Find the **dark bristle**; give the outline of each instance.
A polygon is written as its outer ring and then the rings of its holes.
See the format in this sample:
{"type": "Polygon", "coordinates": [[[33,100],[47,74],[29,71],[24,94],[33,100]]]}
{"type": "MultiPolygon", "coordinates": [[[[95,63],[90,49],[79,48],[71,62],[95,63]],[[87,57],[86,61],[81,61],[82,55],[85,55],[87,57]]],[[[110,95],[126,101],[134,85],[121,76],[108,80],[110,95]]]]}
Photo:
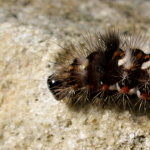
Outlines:
{"type": "Polygon", "coordinates": [[[101,41],[105,49],[105,59],[109,61],[111,60],[113,55],[121,46],[120,43],[121,45],[121,40],[119,34],[114,31],[107,31],[105,35],[100,35],[101,39],[101,41]]]}

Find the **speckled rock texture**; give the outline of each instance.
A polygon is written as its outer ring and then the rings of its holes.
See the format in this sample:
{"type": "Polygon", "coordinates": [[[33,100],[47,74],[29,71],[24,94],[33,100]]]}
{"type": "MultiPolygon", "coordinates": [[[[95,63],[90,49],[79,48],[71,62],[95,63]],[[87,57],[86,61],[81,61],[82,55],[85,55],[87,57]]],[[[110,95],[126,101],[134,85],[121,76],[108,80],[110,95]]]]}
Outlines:
{"type": "Polygon", "coordinates": [[[0,3],[0,150],[150,150],[150,119],[149,115],[137,115],[127,111],[118,112],[116,109],[102,109],[93,107],[89,107],[78,110],[74,110],[67,107],[63,101],[56,101],[47,88],[47,78],[54,70],[52,63],[57,53],[61,51],[60,45],[64,45],[69,40],[76,44],[82,39],[82,35],[87,31],[91,33],[102,32],[108,28],[119,28],[122,33],[127,33],[133,29],[140,30],[145,33],[148,38],[150,35],[150,1],[142,0],[135,0],[131,1],[123,0],[86,0],[82,1],[64,0],[1,0],[0,3]]]}

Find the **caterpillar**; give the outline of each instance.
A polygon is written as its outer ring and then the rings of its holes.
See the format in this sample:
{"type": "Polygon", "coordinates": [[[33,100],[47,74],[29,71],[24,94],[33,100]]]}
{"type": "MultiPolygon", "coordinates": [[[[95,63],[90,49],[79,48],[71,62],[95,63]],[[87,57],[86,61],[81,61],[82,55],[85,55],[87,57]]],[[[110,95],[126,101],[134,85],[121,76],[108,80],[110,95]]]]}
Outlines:
{"type": "Polygon", "coordinates": [[[114,105],[121,108],[142,111],[146,112],[150,110],[150,50],[145,47],[146,44],[145,37],[138,34],[133,34],[135,35],[129,37],[126,35],[121,34],[121,32],[114,30],[106,30],[105,34],[98,33],[93,36],[85,37],[83,36],[85,44],[80,43],[76,46],[70,42],[67,46],[62,48],[62,52],[57,56],[54,64],[55,72],[47,78],[47,83],[49,89],[57,100],[67,99],[67,103],[72,106],[84,106],[87,104],[95,104],[101,106],[114,105]]]}

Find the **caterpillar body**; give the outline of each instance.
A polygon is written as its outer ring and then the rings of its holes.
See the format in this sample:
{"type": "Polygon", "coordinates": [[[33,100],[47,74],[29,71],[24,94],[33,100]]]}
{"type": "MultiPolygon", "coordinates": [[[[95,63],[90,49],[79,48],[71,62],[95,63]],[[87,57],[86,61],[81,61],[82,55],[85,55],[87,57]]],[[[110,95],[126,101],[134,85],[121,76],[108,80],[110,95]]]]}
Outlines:
{"type": "Polygon", "coordinates": [[[63,48],[62,53],[57,56],[55,66],[56,71],[48,77],[47,83],[50,90],[54,96],[58,100],[67,99],[69,104],[72,106],[83,106],[87,104],[94,104],[103,106],[107,105],[114,104],[124,109],[129,108],[133,110],[137,109],[140,111],[146,111],[146,112],[150,110],[150,50],[146,54],[145,47],[144,36],[134,35],[130,37],[123,35],[118,31],[113,30],[109,30],[104,34],[98,33],[93,37],[85,38],[85,44],[81,44],[81,43],[77,46],[71,43],[67,46],[63,48]]]}

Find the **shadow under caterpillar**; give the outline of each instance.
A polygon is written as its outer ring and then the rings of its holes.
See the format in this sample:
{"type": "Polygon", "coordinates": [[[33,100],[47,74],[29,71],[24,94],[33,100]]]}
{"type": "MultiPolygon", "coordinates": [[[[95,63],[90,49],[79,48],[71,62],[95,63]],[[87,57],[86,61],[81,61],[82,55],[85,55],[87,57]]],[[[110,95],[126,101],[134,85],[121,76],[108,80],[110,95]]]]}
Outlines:
{"type": "Polygon", "coordinates": [[[52,93],[57,100],[67,99],[67,103],[72,106],[84,106],[88,104],[95,104],[103,107],[109,105],[114,105],[123,109],[127,109],[136,110],[144,112],[150,111],[150,51],[148,48],[148,53],[145,52],[145,48],[144,36],[136,35],[130,36],[122,35],[119,31],[111,30],[107,30],[105,34],[98,33],[86,39],[84,36],[85,44],[81,44],[81,43],[77,46],[71,43],[67,46],[63,48],[62,53],[58,54],[56,58],[55,69],[55,73],[49,76],[47,82],[49,88],[52,93]]]}

